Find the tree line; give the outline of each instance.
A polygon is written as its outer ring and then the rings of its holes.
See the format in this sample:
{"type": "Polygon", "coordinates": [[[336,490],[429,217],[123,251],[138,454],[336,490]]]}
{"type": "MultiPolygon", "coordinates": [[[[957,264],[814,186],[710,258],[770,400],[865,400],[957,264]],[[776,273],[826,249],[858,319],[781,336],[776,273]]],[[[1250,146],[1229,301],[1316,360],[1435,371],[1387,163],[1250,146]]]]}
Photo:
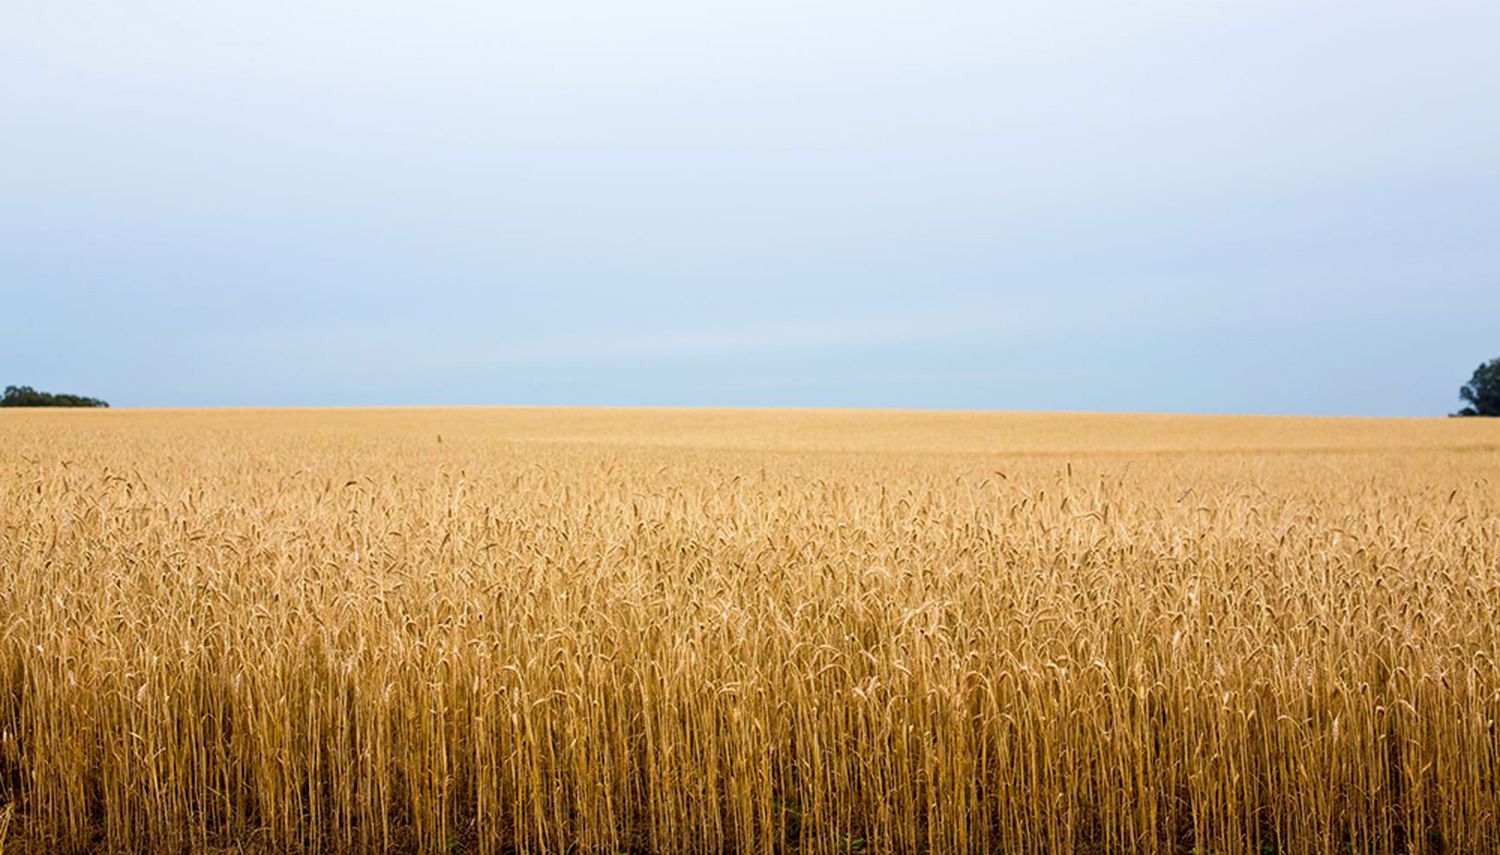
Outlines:
{"type": "Polygon", "coordinates": [[[108,403],[100,399],[78,395],[62,393],[52,393],[39,391],[29,386],[7,386],[0,400],[0,407],[109,407],[108,403]]]}
{"type": "Polygon", "coordinates": [[[1460,389],[1460,398],[1468,404],[1455,415],[1460,416],[1500,416],[1500,356],[1478,367],[1469,382],[1460,389]]]}

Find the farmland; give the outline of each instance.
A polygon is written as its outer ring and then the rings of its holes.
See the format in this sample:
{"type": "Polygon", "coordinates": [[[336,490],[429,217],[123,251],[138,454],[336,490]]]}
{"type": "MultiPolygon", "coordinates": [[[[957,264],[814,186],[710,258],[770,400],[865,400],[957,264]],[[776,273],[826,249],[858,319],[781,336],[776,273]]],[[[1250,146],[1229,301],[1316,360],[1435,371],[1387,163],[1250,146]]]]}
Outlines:
{"type": "Polygon", "coordinates": [[[1087,853],[1496,852],[1500,843],[1500,425],[1491,420],[1405,420],[908,412],[592,409],[5,412],[0,419],[0,838],[4,851],[1087,853]]]}

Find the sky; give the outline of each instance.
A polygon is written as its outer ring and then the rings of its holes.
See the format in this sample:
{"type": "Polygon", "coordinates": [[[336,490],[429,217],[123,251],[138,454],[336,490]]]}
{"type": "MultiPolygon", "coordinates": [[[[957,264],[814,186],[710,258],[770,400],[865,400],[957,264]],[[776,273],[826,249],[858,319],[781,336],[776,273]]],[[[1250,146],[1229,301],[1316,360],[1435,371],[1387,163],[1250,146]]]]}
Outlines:
{"type": "Polygon", "coordinates": [[[1495,0],[1146,0],[1142,2],[878,0],[505,0],[204,2],[200,0],[5,0],[0,26],[0,383],[101,396],[117,406],[541,404],[893,407],[1439,416],[1458,408],[1457,387],[1500,348],[1500,12],[1495,0]]]}

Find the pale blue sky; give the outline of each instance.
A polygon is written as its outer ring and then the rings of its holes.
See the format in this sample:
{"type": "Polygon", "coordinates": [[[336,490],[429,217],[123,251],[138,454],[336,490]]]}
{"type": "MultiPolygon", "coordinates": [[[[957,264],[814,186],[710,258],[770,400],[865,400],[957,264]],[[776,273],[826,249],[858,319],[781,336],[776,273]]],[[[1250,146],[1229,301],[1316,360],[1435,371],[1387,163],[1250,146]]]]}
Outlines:
{"type": "Polygon", "coordinates": [[[6,306],[0,381],[103,396],[117,405],[590,404],[791,405],[1442,415],[1475,365],[1500,350],[1500,3],[1369,0],[994,2],[552,0],[394,3],[8,0],[0,14],[0,289],[6,306]]]}

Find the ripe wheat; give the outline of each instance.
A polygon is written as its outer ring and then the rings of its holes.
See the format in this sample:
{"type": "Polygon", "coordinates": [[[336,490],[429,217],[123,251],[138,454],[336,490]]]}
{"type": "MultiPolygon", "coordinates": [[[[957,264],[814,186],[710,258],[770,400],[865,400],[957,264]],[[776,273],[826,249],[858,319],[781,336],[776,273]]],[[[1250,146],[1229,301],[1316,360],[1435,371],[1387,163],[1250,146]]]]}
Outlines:
{"type": "Polygon", "coordinates": [[[0,846],[27,851],[184,851],[1134,853],[1500,853],[1500,425],[1480,422],[816,412],[573,410],[6,413],[0,420],[0,846]]]}

